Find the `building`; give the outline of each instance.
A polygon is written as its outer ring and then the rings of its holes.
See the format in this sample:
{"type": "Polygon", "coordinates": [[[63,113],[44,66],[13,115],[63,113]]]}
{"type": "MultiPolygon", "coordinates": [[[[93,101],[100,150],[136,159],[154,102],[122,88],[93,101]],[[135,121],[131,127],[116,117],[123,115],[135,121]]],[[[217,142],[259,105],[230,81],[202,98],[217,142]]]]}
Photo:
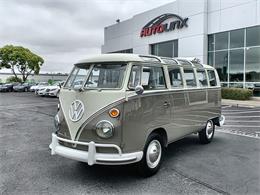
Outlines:
{"type": "Polygon", "coordinates": [[[260,85],[260,0],[177,0],[165,5],[136,15],[129,19],[104,28],[104,44],[102,47],[102,53],[108,53],[117,52],[128,53],[151,54],[170,57],[196,57],[203,63],[209,64],[215,67],[218,72],[223,86],[246,87],[253,87],[256,83],[260,85]]]}

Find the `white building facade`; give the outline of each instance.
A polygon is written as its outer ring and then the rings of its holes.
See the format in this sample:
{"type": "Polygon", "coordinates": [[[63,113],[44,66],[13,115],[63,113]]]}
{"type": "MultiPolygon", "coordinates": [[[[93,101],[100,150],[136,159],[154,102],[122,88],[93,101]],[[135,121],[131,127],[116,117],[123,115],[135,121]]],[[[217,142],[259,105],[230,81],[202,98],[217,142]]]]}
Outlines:
{"type": "Polygon", "coordinates": [[[219,74],[223,86],[249,87],[255,84],[260,84],[260,0],[177,0],[165,5],[136,15],[129,19],[104,28],[104,44],[102,47],[102,53],[120,52],[125,53],[151,54],[155,55],[171,57],[195,57],[201,60],[202,63],[210,64],[216,68],[219,74]]]}

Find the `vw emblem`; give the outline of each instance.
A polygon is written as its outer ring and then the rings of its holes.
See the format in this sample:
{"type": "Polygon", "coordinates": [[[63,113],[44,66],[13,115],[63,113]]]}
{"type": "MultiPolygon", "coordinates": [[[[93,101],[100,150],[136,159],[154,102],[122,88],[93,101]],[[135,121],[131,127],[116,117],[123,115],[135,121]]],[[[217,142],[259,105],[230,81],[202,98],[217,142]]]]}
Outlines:
{"type": "Polygon", "coordinates": [[[73,101],[70,107],[69,112],[69,116],[71,120],[71,121],[75,122],[81,119],[84,113],[84,105],[80,100],[77,100],[73,101]]]}

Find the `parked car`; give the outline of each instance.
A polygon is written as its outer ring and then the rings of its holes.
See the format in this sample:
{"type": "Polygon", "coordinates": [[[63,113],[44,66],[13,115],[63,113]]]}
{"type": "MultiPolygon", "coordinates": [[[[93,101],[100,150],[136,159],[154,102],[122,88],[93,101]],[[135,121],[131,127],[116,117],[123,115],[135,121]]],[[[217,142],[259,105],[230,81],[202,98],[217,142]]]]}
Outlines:
{"type": "Polygon", "coordinates": [[[24,84],[19,84],[13,87],[13,90],[16,92],[28,92],[30,90],[31,84],[27,83],[22,83],[24,84]]]}
{"type": "Polygon", "coordinates": [[[20,83],[6,83],[8,84],[4,84],[0,86],[0,92],[12,92],[13,91],[13,87],[19,84],[20,83]]]}
{"type": "Polygon", "coordinates": [[[45,86],[40,86],[35,90],[35,94],[39,96],[45,96],[46,94],[46,88],[49,86],[47,85],[45,86]]]}
{"type": "Polygon", "coordinates": [[[62,82],[57,82],[50,86],[47,86],[45,92],[47,93],[44,95],[54,97],[58,97],[59,95],[59,94],[61,87],[64,83],[64,81],[60,81],[62,82]]]}
{"type": "Polygon", "coordinates": [[[260,83],[255,83],[254,86],[253,90],[253,94],[256,96],[260,96],[260,83]]]}
{"type": "Polygon", "coordinates": [[[216,69],[211,66],[178,59],[153,56],[146,56],[134,54],[102,54],[76,63],[68,79],[60,91],[58,111],[54,118],[54,122],[56,130],[52,135],[52,141],[50,145],[52,155],[56,154],[68,158],[88,163],[88,165],[98,164],[117,165],[136,163],[139,170],[145,176],[151,176],[159,170],[165,150],[169,144],[193,133],[197,133],[201,144],[209,144],[213,139],[216,125],[219,126],[223,125],[225,117],[221,113],[221,88],[219,79],[216,69]],[[80,85],[74,83],[80,79],[85,81],[80,85]]]}
{"type": "Polygon", "coordinates": [[[41,83],[36,83],[36,84],[30,87],[30,91],[33,92],[37,91],[40,87],[48,86],[48,83],[46,82],[39,82],[41,83]]]}

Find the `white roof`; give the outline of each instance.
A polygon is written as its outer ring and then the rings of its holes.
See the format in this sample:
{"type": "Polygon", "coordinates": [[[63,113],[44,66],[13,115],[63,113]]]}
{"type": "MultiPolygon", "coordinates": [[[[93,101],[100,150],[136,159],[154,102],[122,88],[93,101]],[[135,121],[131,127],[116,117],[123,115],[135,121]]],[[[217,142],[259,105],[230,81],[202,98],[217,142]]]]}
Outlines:
{"type": "MultiPolygon", "coordinates": [[[[149,60],[156,62],[156,61],[159,62],[164,63],[163,60],[165,57],[156,56],[152,55],[146,55],[132,54],[126,53],[128,54],[120,53],[111,53],[107,54],[101,54],[90,57],[89,58],[78,61],[76,64],[87,63],[91,63],[110,62],[146,62],[149,60]]],[[[180,58],[168,58],[171,59],[179,61],[178,60],[178,59],[182,60],[186,60],[192,63],[192,60],[198,60],[195,58],[184,58],[178,57],[180,58]]],[[[211,66],[202,64],[204,65],[201,65],[205,68],[211,69],[215,69],[211,66]]]]}
{"type": "Polygon", "coordinates": [[[102,54],[93,56],[83,60],[81,60],[77,63],[87,63],[104,62],[119,62],[136,61],[143,61],[143,59],[137,54],[126,54],[116,53],[112,53],[110,54],[102,54]]]}

